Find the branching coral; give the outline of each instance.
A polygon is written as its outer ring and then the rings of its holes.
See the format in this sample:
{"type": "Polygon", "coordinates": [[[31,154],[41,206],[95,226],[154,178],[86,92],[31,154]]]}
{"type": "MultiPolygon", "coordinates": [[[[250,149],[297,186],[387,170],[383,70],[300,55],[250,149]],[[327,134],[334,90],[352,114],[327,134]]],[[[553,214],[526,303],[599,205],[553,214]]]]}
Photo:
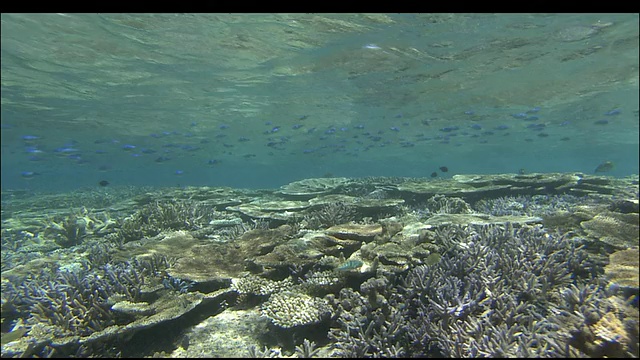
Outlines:
{"type": "Polygon", "coordinates": [[[146,205],[129,217],[119,221],[117,232],[111,236],[112,240],[117,243],[138,240],[143,237],[154,236],[164,230],[199,230],[206,226],[214,219],[216,214],[214,208],[203,204],[191,201],[177,201],[165,202],[157,201],[157,202],[146,205]]]}
{"type": "Polygon", "coordinates": [[[355,210],[353,207],[341,202],[336,202],[323,205],[318,209],[313,211],[305,217],[307,223],[307,227],[311,229],[326,228],[354,220],[355,210]]]}
{"type": "Polygon", "coordinates": [[[53,237],[56,243],[63,247],[69,247],[79,245],[86,236],[87,235],[86,224],[84,220],[72,214],[59,221],[51,221],[50,225],[45,229],[45,234],[53,237]]]}
{"type": "Polygon", "coordinates": [[[495,226],[448,226],[438,231],[435,240],[445,250],[438,264],[414,267],[403,279],[399,290],[391,285],[395,282],[382,278],[372,278],[362,283],[359,294],[345,288],[334,307],[338,317],[337,326],[331,330],[330,337],[335,340],[334,347],[340,356],[393,356],[399,354],[410,356],[442,356],[455,357],[492,356],[550,356],[558,351],[553,339],[558,336],[560,325],[548,320],[554,317],[554,311],[563,300],[562,291],[572,283],[586,281],[594,274],[578,271],[580,267],[591,267],[586,257],[576,255],[585,251],[575,244],[575,239],[558,234],[550,234],[538,227],[495,226]]]}
{"type": "MultiPolygon", "coordinates": [[[[44,324],[51,326],[62,335],[80,335],[85,336],[117,323],[126,323],[133,319],[114,314],[111,310],[110,299],[115,296],[127,301],[136,302],[142,299],[142,288],[154,276],[157,283],[161,281],[159,276],[169,263],[165,257],[156,256],[146,259],[120,263],[93,264],[79,263],[79,267],[68,267],[75,271],[61,270],[54,272],[44,270],[36,276],[31,276],[21,279],[16,278],[2,283],[3,317],[7,320],[23,318],[31,325],[44,324]]],[[[179,291],[186,285],[178,281],[178,288],[172,287],[179,291]]]]}

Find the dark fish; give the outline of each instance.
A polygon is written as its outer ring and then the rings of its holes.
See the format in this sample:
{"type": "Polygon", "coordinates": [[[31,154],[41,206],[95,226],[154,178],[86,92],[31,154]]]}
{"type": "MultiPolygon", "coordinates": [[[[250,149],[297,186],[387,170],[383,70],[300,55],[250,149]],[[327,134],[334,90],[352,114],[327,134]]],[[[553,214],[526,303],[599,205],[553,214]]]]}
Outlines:
{"type": "Polygon", "coordinates": [[[105,187],[109,185],[110,183],[106,180],[101,180],[98,184],[103,187],[105,187]]]}
{"type": "Polygon", "coordinates": [[[441,255],[437,253],[431,253],[427,258],[425,262],[427,265],[432,266],[436,264],[440,261],[441,257],[441,255]]]}
{"type": "Polygon", "coordinates": [[[437,172],[432,172],[430,176],[433,178],[437,177],[438,176],[437,172]]]}
{"type": "Polygon", "coordinates": [[[441,170],[439,171],[446,172],[444,173],[448,172],[448,167],[444,166],[442,166],[438,168],[441,170]]]}
{"type": "Polygon", "coordinates": [[[605,161],[597,166],[594,172],[596,173],[607,172],[611,171],[614,167],[615,166],[613,162],[609,161],[605,161]]]}
{"type": "Polygon", "coordinates": [[[521,168],[518,170],[518,174],[522,175],[526,174],[526,169],[522,168],[521,168]]]}

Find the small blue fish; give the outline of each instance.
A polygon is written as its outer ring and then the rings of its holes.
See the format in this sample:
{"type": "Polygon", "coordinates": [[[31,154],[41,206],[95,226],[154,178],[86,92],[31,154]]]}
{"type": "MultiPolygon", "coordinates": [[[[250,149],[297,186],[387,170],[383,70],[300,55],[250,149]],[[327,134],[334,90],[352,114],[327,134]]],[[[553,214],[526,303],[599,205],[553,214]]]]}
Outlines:
{"type": "Polygon", "coordinates": [[[535,130],[541,130],[547,125],[540,123],[533,123],[529,125],[528,124],[527,128],[535,130]]]}
{"type": "Polygon", "coordinates": [[[22,172],[21,173],[21,177],[25,179],[31,179],[38,175],[40,175],[39,173],[31,171],[24,171],[22,172]]]}
{"type": "Polygon", "coordinates": [[[25,152],[28,153],[42,153],[43,151],[38,149],[37,147],[33,146],[28,146],[25,148],[25,152]]]}
{"type": "Polygon", "coordinates": [[[440,129],[439,130],[443,132],[449,132],[454,131],[460,129],[456,126],[451,126],[449,127],[444,127],[440,129]]]}

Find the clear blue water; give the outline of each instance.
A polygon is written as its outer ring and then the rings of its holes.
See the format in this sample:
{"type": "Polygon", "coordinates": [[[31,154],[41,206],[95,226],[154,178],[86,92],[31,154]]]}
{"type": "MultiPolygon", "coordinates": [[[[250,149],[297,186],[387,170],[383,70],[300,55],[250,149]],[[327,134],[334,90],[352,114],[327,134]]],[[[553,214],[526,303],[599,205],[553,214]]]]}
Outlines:
{"type": "Polygon", "coordinates": [[[294,15],[158,14],[2,14],[1,43],[1,160],[2,188],[62,191],[96,186],[103,179],[115,185],[200,185],[268,188],[305,178],[328,176],[402,176],[427,177],[443,165],[450,169],[438,176],[468,173],[563,172],[591,172],[606,160],[616,165],[606,174],[619,177],[638,173],[638,100],[638,14],[456,14],[294,15]]]}

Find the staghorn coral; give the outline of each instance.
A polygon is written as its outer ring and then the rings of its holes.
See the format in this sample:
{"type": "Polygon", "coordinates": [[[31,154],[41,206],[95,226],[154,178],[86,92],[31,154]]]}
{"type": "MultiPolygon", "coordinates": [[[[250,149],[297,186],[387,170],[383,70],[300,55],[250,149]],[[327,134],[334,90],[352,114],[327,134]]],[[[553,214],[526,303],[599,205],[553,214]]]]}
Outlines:
{"type": "Polygon", "coordinates": [[[161,283],[161,274],[169,265],[167,258],[158,254],[148,258],[129,262],[97,264],[82,262],[63,267],[56,271],[42,270],[37,276],[29,275],[23,278],[13,277],[8,281],[2,283],[3,319],[9,321],[20,318],[25,319],[30,326],[41,325],[51,326],[57,336],[72,335],[86,336],[115,324],[126,324],[134,318],[114,314],[111,310],[111,301],[116,298],[134,303],[143,299],[144,294],[143,287],[152,282],[161,283]]]}
{"type": "Polygon", "coordinates": [[[305,338],[302,344],[300,345],[295,347],[295,352],[298,358],[311,358],[317,356],[320,350],[316,348],[316,343],[305,338]]]}
{"type": "Polygon", "coordinates": [[[406,331],[401,314],[400,306],[392,306],[388,303],[383,306],[372,306],[367,299],[352,289],[346,288],[341,290],[339,296],[332,305],[337,316],[336,322],[339,327],[332,327],[328,335],[331,340],[332,356],[343,357],[403,357],[408,355],[403,346],[405,342],[406,331]]]}
{"type": "MultiPolygon", "coordinates": [[[[611,297],[604,280],[594,279],[589,282],[568,287],[562,293],[563,300],[554,311],[555,315],[550,319],[553,323],[558,325],[560,329],[553,344],[559,356],[587,357],[638,357],[638,344],[637,318],[626,322],[622,321],[625,311],[617,305],[616,297],[611,297]],[[560,344],[569,344],[564,347],[560,344]]],[[[637,317],[637,308],[635,313],[637,317]]]]}
{"type": "Polygon", "coordinates": [[[573,212],[577,205],[592,204],[596,204],[599,200],[586,197],[580,197],[568,194],[563,194],[559,195],[534,195],[506,196],[493,199],[483,199],[476,202],[473,207],[476,211],[495,216],[518,215],[540,216],[549,215],[563,211],[568,212],[573,212]]]}
{"type": "Polygon", "coordinates": [[[519,229],[509,224],[505,226],[446,226],[436,233],[435,240],[444,251],[440,261],[432,265],[423,265],[413,268],[401,280],[402,285],[397,289],[392,275],[367,280],[360,285],[360,293],[344,288],[334,305],[338,326],[333,326],[329,335],[334,342],[332,346],[337,356],[445,356],[450,357],[537,356],[546,357],[558,353],[556,338],[562,325],[551,321],[563,300],[562,291],[573,282],[587,281],[597,274],[581,269],[593,267],[576,240],[561,234],[550,234],[539,227],[524,226],[519,229]]]}
{"type": "Polygon", "coordinates": [[[535,320],[549,315],[549,305],[558,299],[560,290],[571,282],[572,274],[565,266],[568,257],[575,253],[575,244],[566,237],[548,234],[540,229],[525,227],[519,229],[491,226],[493,227],[466,228],[467,236],[458,242],[458,247],[446,252],[437,266],[420,266],[412,270],[404,281],[403,294],[410,304],[408,314],[415,324],[411,329],[423,329],[413,335],[414,339],[432,339],[421,345],[425,348],[435,347],[440,354],[447,356],[523,356],[533,354],[544,357],[549,348],[545,338],[534,340],[531,334],[539,334],[535,320]],[[418,327],[416,320],[420,323],[426,320],[429,326],[418,327]]]}
{"type": "Polygon", "coordinates": [[[322,205],[319,209],[312,211],[304,217],[307,224],[307,228],[313,229],[326,228],[336,225],[346,223],[354,219],[355,214],[355,210],[353,207],[341,202],[334,202],[322,205]]]}
{"type": "Polygon", "coordinates": [[[207,226],[216,216],[215,208],[202,203],[188,200],[182,201],[157,201],[153,203],[147,204],[130,216],[118,222],[116,233],[111,235],[112,242],[127,242],[142,239],[140,238],[154,236],[165,230],[188,230],[195,231],[207,226]]]}
{"type": "Polygon", "coordinates": [[[62,247],[69,247],[79,245],[86,236],[87,234],[85,220],[70,213],[65,219],[54,219],[55,221],[51,221],[50,225],[45,230],[45,236],[52,236],[55,242],[62,247]]]}

